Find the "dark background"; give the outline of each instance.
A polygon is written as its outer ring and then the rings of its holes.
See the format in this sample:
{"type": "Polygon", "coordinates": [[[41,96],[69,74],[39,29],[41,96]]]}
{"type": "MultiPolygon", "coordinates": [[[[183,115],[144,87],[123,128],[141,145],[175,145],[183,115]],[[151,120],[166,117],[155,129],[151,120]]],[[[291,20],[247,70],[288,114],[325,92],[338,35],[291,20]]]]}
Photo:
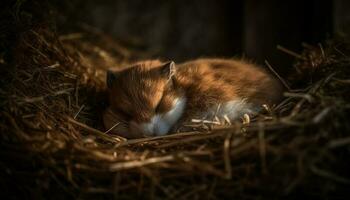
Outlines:
{"type": "Polygon", "coordinates": [[[194,0],[190,1],[186,0],[159,1],[155,0],[105,0],[101,1],[87,0],[80,0],[62,1],[58,0],[46,1],[14,0],[5,7],[5,1],[1,1],[0,24],[0,31],[1,47],[6,52],[17,45],[13,41],[19,38],[23,30],[31,29],[35,23],[54,22],[56,33],[61,34],[68,34],[81,31],[77,27],[88,26],[110,36],[124,47],[138,50],[138,59],[163,58],[179,62],[200,57],[244,57],[263,64],[266,59],[280,75],[286,77],[293,69],[292,65],[295,58],[277,49],[277,44],[297,53],[302,51],[302,43],[317,45],[336,35],[348,35],[350,28],[350,2],[345,0],[307,0],[284,1],[272,0],[268,1],[238,0],[194,0]]]}
{"type": "Polygon", "coordinates": [[[170,1],[158,1],[154,0],[144,1],[140,0],[116,1],[79,1],[75,0],[62,6],[58,2],[57,7],[65,12],[65,16],[60,21],[66,26],[72,21],[79,21],[97,28],[111,35],[125,45],[131,45],[149,52],[152,57],[159,57],[174,60],[178,62],[199,57],[224,57],[243,56],[261,63],[267,60],[282,74],[288,73],[294,58],[276,49],[277,44],[286,48],[300,53],[302,43],[314,45],[334,36],[335,33],[347,32],[346,25],[349,21],[349,1],[343,0],[333,0],[283,1],[273,0],[269,1],[237,0],[223,0],[219,1],[209,0],[198,0],[188,1],[184,0],[170,1]]]}

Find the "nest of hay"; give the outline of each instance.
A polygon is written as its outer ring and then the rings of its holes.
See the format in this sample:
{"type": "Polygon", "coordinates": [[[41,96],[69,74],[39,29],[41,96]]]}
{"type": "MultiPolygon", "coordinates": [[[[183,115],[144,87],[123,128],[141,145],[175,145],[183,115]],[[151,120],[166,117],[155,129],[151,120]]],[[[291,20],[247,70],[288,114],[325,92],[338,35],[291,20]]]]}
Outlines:
{"type": "Polygon", "coordinates": [[[349,47],[345,41],[327,43],[322,46],[307,46],[295,65],[296,73],[290,81],[293,89],[285,93],[285,100],[279,105],[252,119],[244,118],[243,123],[239,122],[224,126],[215,126],[204,123],[197,123],[189,125],[198,128],[191,132],[185,132],[164,136],[129,140],[104,133],[100,114],[106,104],[105,99],[104,67],[118,67],[137,57],[137,53],[121,46],[102,34],[91,31],[59,36],[45,29],[36,29],[24,33],[15,49],[15,63],[1,62],[1,67],[7,69],[2,81],[1,98],[1,185],[4,195],[14,198],[23,197],[33,199],[64,199],[68,198],[95,199],[133,199],[137,198],[156,199],[223,199],[290,198],[305,197],[321,199],[345,199],[349,194],[348,190],[350,183],[350,163],[348,159],[350,155],[349,95],[350,89],[349,84],[350,54],[349,47]]]}

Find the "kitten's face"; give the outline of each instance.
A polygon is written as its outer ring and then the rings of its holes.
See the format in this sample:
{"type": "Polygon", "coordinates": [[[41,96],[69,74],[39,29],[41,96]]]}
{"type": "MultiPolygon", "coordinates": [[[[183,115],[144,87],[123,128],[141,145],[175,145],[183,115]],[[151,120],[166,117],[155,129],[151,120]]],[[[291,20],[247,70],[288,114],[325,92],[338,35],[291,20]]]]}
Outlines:
{"type": "Polygon", "coordinates": [[[172,83],[172,77],[175,71],[175,64],[171,62],[164,64],[157,62],[147,62],[145,63],[141,63],[117,72],[108,72],[107,78],[107,82],[109,93],[110,109],[122,119],[122,126],[125,126],[128,131],[133,134],[150,135],[165,135],[169,130],[180,117],[184,107],[184,102],[172,83]]]}

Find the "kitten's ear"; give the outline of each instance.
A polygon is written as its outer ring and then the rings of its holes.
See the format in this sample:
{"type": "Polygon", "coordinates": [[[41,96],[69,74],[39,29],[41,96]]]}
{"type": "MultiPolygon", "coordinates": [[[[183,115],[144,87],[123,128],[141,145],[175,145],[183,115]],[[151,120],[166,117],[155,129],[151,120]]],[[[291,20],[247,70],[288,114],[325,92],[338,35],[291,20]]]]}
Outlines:
{"type": "Polygon", "coordinates": [[[173,78],[171,77],[174,76],[176,72],[176,68],[175,63],[174,61],[171,61],[166,63],[161,67],[161,71],[163,75],[164,74],[169,79],[173,78]]]}
{"type": "Polygon", "coordinates": [[[110,88],[111,88],[114,82],[117,78],[117,74],[116,73],[109,70],[107,70],[107,74],[106,79],[107,87],[110,88]]]}

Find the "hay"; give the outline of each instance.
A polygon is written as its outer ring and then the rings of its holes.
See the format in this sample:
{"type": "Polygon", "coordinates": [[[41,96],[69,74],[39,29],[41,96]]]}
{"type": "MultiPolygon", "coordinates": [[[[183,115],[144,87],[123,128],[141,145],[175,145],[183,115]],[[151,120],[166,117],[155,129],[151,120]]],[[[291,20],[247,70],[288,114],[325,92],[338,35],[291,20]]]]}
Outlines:
{"type": "Polygon", "coordinates": [[[348,189],[350,184],[350,163],[348,159],[350,155],[349,95],[350,89],[349,84],[350,52],[346,43],[330,43],[323,46],[307,46],[296,64],[296,75],[289,81],[293,89],[285,93],[286,98],[281,104],[252,119],[245,117],[243,121],[224,126],[196,121],[189,125],[193,132],[182,132],[171,135],[130,140],[104,133],[100,114],[106,105],[104,87],[104,67],[112,66],[117,67],[130,61],[134,55],[133,51],[113,43],[102,34],[85,29],[85,32],[61,36],[56,35],[46,29],[35,29],[24,34],[16,48],[15,67],[12,71],[10,64],[2,62],[0,67],[8,69],[4,79],[7,84],[3,85],[1,93],[1,186],[11,197],[23,197],[32,199],[64,199],[68,198],[91,199],[133,199],[137,198],[154,199],[253,199],[290,198],[305,197],[321,199],[337,198],[344,199],[349,195],[348,189]]]}

